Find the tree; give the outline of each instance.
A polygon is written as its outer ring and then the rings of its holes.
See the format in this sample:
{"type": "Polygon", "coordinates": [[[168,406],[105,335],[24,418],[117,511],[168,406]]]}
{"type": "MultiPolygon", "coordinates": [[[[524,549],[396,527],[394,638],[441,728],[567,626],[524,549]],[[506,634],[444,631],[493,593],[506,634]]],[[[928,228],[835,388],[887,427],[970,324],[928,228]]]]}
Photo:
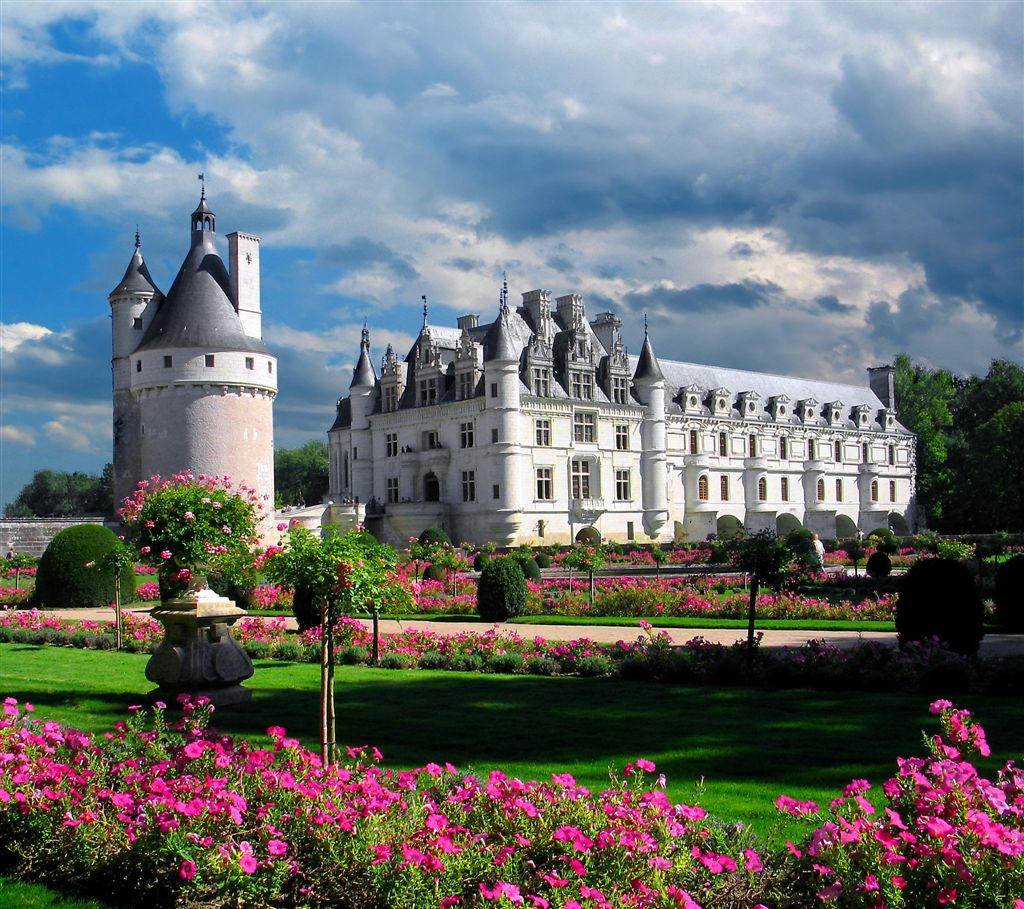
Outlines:
{"type": "Polygon", "coordinates": [[[761,584],[778,590],[794,560],[794,554],[785,541],[778,537],[773,529],[765,529],[732,541],[734,562],[744,571],[751,575],[751,580],[748,613],[748,669],[752,667],[755,642],[755,622],[757,598],[761,584]]]}
{"type": "Polygon", "coordinates": [[[595,594],[594,575],[599,570],[605,565],[605,556],[600,544],[592,545],[581,544],[574,547],[566,554],[563,563],[570,568],[570,592],[572,580],[571,573],[572,569],[587,570],[589,582],[589,601],[592,608],[594,604],[595,594]]]}
{"type": "Polygon", "coordinates": [[[986,530],[1024,531],[1024,451],[1020,442],[1024,437],[1024,402],[1016,402],[1002,407],[990,420],[981,425],[975,435],[967,468],[973,487],[979,498],[978,505],[987,518],[986,530]]]}
{"type": "Polygon", "coordinates": [[[112,464],[104,467],[103,476],[76,472],[70,473],[45,469],[37,471],[30,482],[24,486],[15,499],[4,511],[8,517],[33,517],[99,515],[110,515],[115,510],[112,495],[112,464]]]}
{"type": "Polygon", "coordinates": [[[950,498],[951,476],[947,467],[948,453],[948,431],[953,423],[950,407],[954,392],[954,383],[951,374],[944,370],[933,370],[913,364],[909,356],[903,352],[895,358],[895,390],[896,406],[900,422],[917,436],[917,504],[928,520],[941,521],[950,498]]]}
{"type": "Polygon", "coordinates": [[[321,502],[329,487],[329,469],[328,446],[324,441],[314,440],[297,449],[276,449],[274,467],[275,495],[278,505],[303,503],[312,504],[321,502]]]}

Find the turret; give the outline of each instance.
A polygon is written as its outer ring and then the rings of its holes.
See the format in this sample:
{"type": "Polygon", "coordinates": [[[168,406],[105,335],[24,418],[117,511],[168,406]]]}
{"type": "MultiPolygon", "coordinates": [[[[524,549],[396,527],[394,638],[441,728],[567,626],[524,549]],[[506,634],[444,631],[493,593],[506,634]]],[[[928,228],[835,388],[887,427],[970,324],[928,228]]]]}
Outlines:
{"type": "Polygon", "coordinates": [[[374,408],[376,384],[376,377],[370,358],[370,341],[368,328],[364,325],[361,335],[360,350],[350,387],[352,466],[352,494],[365,503],[374,496],[373,485],[372,436],[369,417],[374,408]]]}
{"type": "Polygon", "coordinates": [[[653,537],[657,536],[668,519],[667,473],[666,462],[666,408],[665,401],[666,385],[665,378],[652,348],[645,319],[645,337],[633,380],[636,396],[645,406],[645,413],[641,427],[643,453],[641,459],[644,523],[647,534],[653,537]]]}

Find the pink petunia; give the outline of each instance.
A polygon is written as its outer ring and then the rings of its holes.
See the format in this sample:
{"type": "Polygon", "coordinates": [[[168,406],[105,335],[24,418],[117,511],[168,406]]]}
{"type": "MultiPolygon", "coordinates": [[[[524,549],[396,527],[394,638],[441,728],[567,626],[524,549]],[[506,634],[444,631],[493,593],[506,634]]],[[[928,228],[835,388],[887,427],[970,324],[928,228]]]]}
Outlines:
{"type": "Polygon", "coordinates": [[[196,865],[192,860],[186,859],[181,862],[179,869],[179,876],[182,880],[189,881],[195,877],[197,869],[196,865]]]}

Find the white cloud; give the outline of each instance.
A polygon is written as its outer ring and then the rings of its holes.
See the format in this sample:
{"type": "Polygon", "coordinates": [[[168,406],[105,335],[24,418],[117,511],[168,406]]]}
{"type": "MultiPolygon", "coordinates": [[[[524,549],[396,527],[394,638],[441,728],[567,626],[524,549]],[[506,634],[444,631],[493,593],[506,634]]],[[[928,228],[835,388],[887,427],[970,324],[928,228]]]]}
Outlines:
{"type": "Polygon", "coordinates": [[[94,448],[94,438],[81,429],[60,420],[53,420],[46,423],[43,427],[50,441],[54,444],[67,447],[80,452],[91,452],[94,448]]]}
{"type": "Polygon", "coordinates": [[[34,432],[31,428],[4,423],[0,425],[0,440],[7,442],[28,446],[34,446],[36,441],[36,437],[34,432]]]}
{"type": "Polygon", "coordinates": [[[10,353],[18,349],[27,341],[36,341],[54,334],[52,330],[42,325],[24,322],[17,323],[0,323],[0,351],[10,353]]]}

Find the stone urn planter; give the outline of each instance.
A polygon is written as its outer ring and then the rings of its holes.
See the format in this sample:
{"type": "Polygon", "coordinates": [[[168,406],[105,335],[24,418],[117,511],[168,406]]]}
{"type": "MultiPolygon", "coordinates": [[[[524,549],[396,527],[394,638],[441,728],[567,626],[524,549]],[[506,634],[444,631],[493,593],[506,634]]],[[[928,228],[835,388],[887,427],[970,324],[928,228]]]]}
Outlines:
{"type": "Polygon", "coordinates": [[[194,697],[207,697],[215,707],[249,703],[253,692],[239,684],[254,674],[252,660],[231,634],[231,626],[247,613],[228,598],[222,597],[200,581],[179,597],[167,599],[150,612],[164,627],[164,637],[146,667],[145,677],[159,686],[148,695],[151,701],[160,700],[172,706],[182,692],[194,697]]]}

